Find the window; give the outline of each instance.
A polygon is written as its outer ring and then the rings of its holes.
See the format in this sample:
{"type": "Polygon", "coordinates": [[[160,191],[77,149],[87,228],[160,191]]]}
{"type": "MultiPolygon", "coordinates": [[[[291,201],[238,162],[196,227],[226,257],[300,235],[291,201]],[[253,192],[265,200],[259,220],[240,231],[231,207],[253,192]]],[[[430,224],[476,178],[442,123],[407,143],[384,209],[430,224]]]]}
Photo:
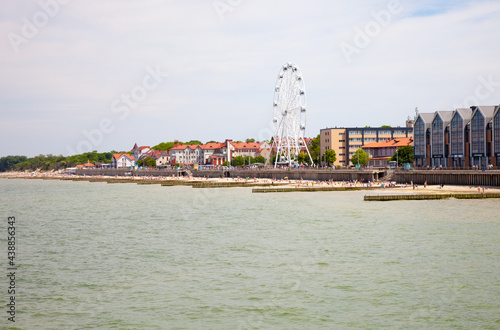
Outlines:
{"type": "Polygon", "coordinates": [[[463,120],[460,115],[456,113],[451,122],[450,142],[451,146],[451,155],[464,155],[463,149],[464,145],[463,120]]]}
{"type": "Polygon", "coordinates": [[[414,128],[414,150],[415,156],[421,158],[425,158],[425,144],[426,146],[425,137],[425,124],[420,116],[415,123],[414,128]]]}
{"type": "Polygon", "coordinates": [[[432,143],[432,155],[435,156],[443,156],[444,148],[444,139],[443,122],[440,116],[438,114],[433,121],[432,124],[432,139],[431,137],[432,143]]]}
{"type": "Polygon", "coordinates": [[[368,130],[364,132],[365,137],[367,135],[376,135],[376,131],[372,130],[368,130]]]}
{"type": "Polygon", "coordinates": [[[494,118],[493,123],[493,129],[494,139],[493,137],[494,143],[494,151],[495,155],[500,154],[500,110],[498,110],[494,118]]]}
{"type": "Polygon", "coordinates": [[[477,111],[471,121],[471,148],[472,154],[484,154],[484,147],[485,149],[484,142],[485,137],[484,122],[484,117],[479,110],[477,111]]]}
{"type": "Polygon", "coordinates": [[[389,130],[381,130],[380,132],[379,130],[379,135],[391,135],[391,131],[389,130]]]}
{"type": "Polygon", "coordinates": [[[349,135],[361,135],[361,131],[357,130],[350,130],[349,133],[349,135]]]}

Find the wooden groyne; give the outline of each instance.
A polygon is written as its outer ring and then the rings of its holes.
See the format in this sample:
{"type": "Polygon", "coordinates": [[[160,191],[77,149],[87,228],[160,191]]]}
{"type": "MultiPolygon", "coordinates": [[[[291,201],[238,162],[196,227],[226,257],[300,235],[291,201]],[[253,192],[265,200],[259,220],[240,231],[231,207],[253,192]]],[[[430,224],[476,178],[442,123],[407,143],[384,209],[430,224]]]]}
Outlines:
{"type": "Polygon", "coordinates": [[[460,199],[477,199],[496,198],[500,198],[500,193],[449,193],[443,194],[412,194],[390,195],[364,195],[364,201],[385,201],[408,200],[437,200],[453,198],[460,199]]]}
{"type": "Polygon", "coordinates": [[[291,187],[285,188],[287,187],[277,187],[275,188],[258,188],[252,189],[252,193],[271,193],[294,192],[310,192],[333,191],[354,191],[365,190],[386,189],[391,189],[393,188],[370,187],[296,187],[298,188],[291,187]]]}

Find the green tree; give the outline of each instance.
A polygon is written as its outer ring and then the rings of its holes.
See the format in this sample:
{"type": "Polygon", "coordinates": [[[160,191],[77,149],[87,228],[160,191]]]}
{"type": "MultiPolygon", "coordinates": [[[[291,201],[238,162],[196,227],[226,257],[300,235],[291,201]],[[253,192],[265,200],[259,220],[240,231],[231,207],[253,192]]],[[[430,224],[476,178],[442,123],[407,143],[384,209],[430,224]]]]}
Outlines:
{"type": "Polygon", "coordinates": [[[248,138],[244,141],[247,143],[254,143],[255,141],[255,139],[253,138],[248,138]]]}
{"type": "Polygon", "coordinates": [[[222,163],[222,166],[230,166],[230,162],[228,161],[226,161],[222,163]]]}
{"type": "Polygon", "coordinates": [[[336,153],[333,149],[329,149],[327,150],[326,150],[322,157],[322,161],[325,162],[330,166],[337,160],[336,153]]]}
{"type": "Polygon", "coordinates": [[[381,128],[391,128],[391,126],[389,125],[382,125],[381,128]]]}
{"type": "Polygon", "coordinates": [[[202,145],[202,142],[198,140],[191,140],[187,142],[184,144],[195,145],[202,145]]]}
{"type": "Polygon", "coordinates": [[[395,154],[391,157],[390,161],[397,161],[399,166],[403,164],[408,163],[412,164],[414,161],[414,151],[412,147],[413,146],[404,146],[399,148],[398,148],[395,154]]]}
{"type": "Polygon", "coordinates": [[[232,159],[231,164],[233,166],[242,166],[244,163],[244,158],[241,156],[237,156],[232,159]]]}
{"type": "Polygon", "coordinates": [[[261,155],[257,156],[256,156],[254,160],[255,160],[255,163],[260,163],[265,164],[266,160],[265,157],[261,156],[261,155]]]}
{"type": "Polygon", "coordinates": [[[142,159],[137,162],[138,166],[145,166],[152,167],[156,167],[156,160],[150,157],[146,157],[148,158],[142,159]]]}
{"type": "Polygon", "coordinates": [[[357,150],[353,156],[352,155],[351,162],[355,165],[360,164],[361,166],[365,166],[367,165],[369,161],[369,157],[367,153],[362,149],[361,148],[357,150]]]}
{"type": "Polygon", "coordinates": [[[206,143],[206,144],[213,143],[217,143],[217,141],[212,140],[207,142],[206,143]]]}
{"type": "Polygon", "coordinates": [[[311,145],[308,146],[310,153],[312,158],[315,163],[319,163],[320,155],[320,135],[318,134],[316,138],[315,138],[311,141],[311,145]]]}
{"type": "Polygon", "coordinates": [[[162,142],[157,145],[153,146],[152,149],[160,151],[168,151],[173,147],[174,143],[175,142],[162,142]]]}

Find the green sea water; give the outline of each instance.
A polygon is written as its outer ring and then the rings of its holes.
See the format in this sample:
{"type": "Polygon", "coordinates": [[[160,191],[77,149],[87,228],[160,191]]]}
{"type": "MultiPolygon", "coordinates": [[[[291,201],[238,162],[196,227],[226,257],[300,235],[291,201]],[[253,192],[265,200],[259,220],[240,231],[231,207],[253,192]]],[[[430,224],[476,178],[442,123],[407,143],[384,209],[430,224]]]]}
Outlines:
{"type": "Polygon", "coordinates": [[[8,277],[0,281],[1,301],[0,326],[27,329],[357,329],[500,329],[500,200],[467,200],[363,202],[364,191],[269,194],[252,194],[250,188],[201,189],[179,186],[91,183],[85,182],[0,179],[1,266],[7,273],[7,216],[16,216],[16,323],[7,321],[8,277]]]}

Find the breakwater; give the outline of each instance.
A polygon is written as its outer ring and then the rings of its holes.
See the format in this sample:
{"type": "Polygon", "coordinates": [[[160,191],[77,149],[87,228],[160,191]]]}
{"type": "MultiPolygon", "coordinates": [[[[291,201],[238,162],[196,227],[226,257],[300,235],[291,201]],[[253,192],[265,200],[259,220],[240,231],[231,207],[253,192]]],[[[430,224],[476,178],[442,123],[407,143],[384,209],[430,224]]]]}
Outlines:
{"type": "Polygon", "coordinates": [[[76,175],[96,176],[94,175],[117,176],[151,176],[155,177],[160,176],[186,176],[190,173],[193,177],[206,178],[266,178],[280,180],[302,180],[326,181],[330,180],[337,181],[353,181],[357,180],[366,182],[370,181],[375,182],[379,180],[391,180],[401,183],[408,183],[412,182],[417,184],[422,185],[426,182],[430,185],[438,185],[443,184],[447,185],[484,186],[500,186],[500,170],[479,171],[475,170],[421,170],[399,171],[377,170],[326,170],[322,169],[294,170],[269,169],[259,170],[239,170],[235,169],[227,170],[194,170],[190,172],[184,170],[168,169],[146,170],[114,169],[82,169],[76,171],[76,175]]]}
{"type": "Polygon", "coordinates": [[[339,181],[353,181],[357,180],[367,182],[380,180],[386,172],[374,170],[294,170],[267,169],[263,170],[240,170],[236,169],[228,170],[193,170],[189,172],[184,170],[168,169],[144,170],[116,169],[81,169],[76,171],[76,175],[97,176],[95,175],[114,176],[186,176],[190,173],[193,177],[208,178],[266,178],[280,180],[302,180],[326,181],[330,180],[339,181]]]}
{"type": "Polygon", "coordinates": [[[443,193],[445,194],[439,193],[441,194],[412,194],[390,195],[364,195],[364,201],[384,201],[407,200],[436,200],[453,198],[460,199],[475,199],[496,198],[500,198],[500,194],[496,193],[443,193]]]}
{"type": "Polygon", "coordinates": [[[422,185],[426,182],[430,185],[438,185],[442,184],[449,185],[478,186],[500,186],[500,171],[496,170],[483,171],[473,170],[433,170],[435,171],[428,170],[418,171],[420,170],[412,171],[397,171],[392,174],[392,179],[399,183],[408,183],[412,182],[417,184],[422,185]]]}

